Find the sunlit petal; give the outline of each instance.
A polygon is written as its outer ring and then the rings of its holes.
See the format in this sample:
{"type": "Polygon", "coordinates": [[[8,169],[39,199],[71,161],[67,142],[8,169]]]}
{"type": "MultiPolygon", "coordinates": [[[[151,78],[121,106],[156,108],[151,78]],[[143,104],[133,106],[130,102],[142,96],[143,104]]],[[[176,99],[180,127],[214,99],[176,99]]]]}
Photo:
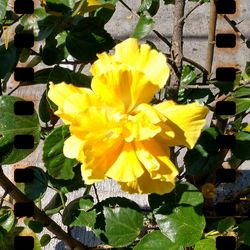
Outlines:
{"type": "MultiPolygon", "coordinates": [[[[185,105],[176,105],[167,101],[156,105],[153,107],[156,109],[167,118],[166,122],[165,122],[168,128],[175,132],[175,136],[170,140],[166,142],[168,146],[183,145],[189,147],[187,148],[192,148],[195,144],[199,136],[200,136],[201,130],[205,124],[205,118],[209,110],[207,107],[199,105],[198,103],[194,103],[185,105]]],[[[163,128],[160,134],[163,138],[166,134],[163,128]]]]}
{"type": "Polygon", "coordinates": [[[122,151],[121,152],[117,159],[112,165],[109,169],[106,174],[107,176],[116,180],[125,182],[130,181],[134,181],[144,173],[143,165],[140,162],[137,157],[133,143],[126,143],[126,141],[123,145],[122,151]]]}

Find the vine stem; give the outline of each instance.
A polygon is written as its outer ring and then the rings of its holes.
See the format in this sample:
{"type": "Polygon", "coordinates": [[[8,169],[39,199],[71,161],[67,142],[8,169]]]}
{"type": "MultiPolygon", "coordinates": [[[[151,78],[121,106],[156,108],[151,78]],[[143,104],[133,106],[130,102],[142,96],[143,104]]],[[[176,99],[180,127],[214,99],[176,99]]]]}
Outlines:
{"type": "MultiPolygon", "coordinates": [[[[47,229],[55,235],[57,236],[57,238],[65,242],[65,244],[75,250],[84,250],[89,249],[82,244],[82,243],[70,236],[63,230],[61,228],[58,224],[54,222],[51,218],[47,216],[45,212],[40,210],[37,206],[34,205],[34,211],[33,218],[40,221],[43,225],[45,225],[47,229]]],[[[26,197],[5,175],[2,170],[2,166],[0,164],[0,184],[5,191],[6,192],[17,202],[31,202],[31,200],[26,197]]]]}
{"type": "Polygon", "coordinates": [[[174,68],[175,68],[171,73],[171,77],[170,81],[169,86],[166,86],[167,90],[168,90],[169,98],[175,101],[177,101],[178,97],[178,92],[180,84],[181,75],[183,59],[183,37],[184,19],[182,19],[184,16],[185,4],[185,0],[176,0],[175,2],[174,17],[173,33],[172,37],[171,44],[172,45],[170,50],[171,58],[174,62],[174,68]]]}
{"type": "Polygon", "coordinates": [[[210,3],[210,15],[209,24],[208,43],[206,61],[206,65],[205,67],[208,73],[208,75],[206,75],[204,81],[205,81],[210,78],[212,69],[213,59],[214,55],[215,39],[216,28],[217,18],[217,14],[216,9],[215,0],[211,0],[210,3]]]}

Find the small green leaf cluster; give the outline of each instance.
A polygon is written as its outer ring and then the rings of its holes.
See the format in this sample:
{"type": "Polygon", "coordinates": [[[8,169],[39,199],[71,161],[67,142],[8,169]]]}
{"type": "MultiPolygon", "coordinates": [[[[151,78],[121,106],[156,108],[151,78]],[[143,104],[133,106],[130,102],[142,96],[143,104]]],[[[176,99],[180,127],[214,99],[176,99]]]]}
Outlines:
{"type": "MultiPolygon", "coordinates": [[[[86,185],[81,176],[81,163],[76,160],[65,157],[63,153],[64,142],[70,136],[69,125],[58,125],[59,117],[53,113],[59,108],[48,97],[49,82],[56,84],[63,82],[80,87],[90,88],[92,77],[83,73],[84,67],[95,62],[98,53],[112,50],[117,42],[104,26],[111,20],[116,10],[117,0],[100,0],[98,6],[88,6],[87,1],[59,0],[46,0],[30,15],[17,16],[13,11],[7,9],[8,0],[0,0],[0,26],[17,24],[14,32],[33,31],[36,42],[43,42],[37,51],[25,48],[16,49],[12,38],[6,50],[4,43],[0,45],[0,164],[4,165],[17,163],[31,154],[43,140],[42,156],[43,166],[27,166],[35,174],[32,182],[15,184],[19,190],[49,217],[56,215],[61,216],[62,223],[69,228],[76,227],[88,227],[102,243],[113,248],[141,250],[163,249],[176,250],[192,249],[197,250],[216,250],[216,237],[231,235],[237,237],[237,247],[244,245],[250,246],[250,220],[237,222],[234,217],[219,218],[212,220],[206,217],[203,208],[211,205],[209,200],[201,191],[206,181],[216,170],[219,164],[228,163],[232,169],[236,169],[247,160],[250,160],[250,124],[245,121],[250,109],[250,62],[246,62],[245,69],[237,72],[235,81],[224,82],[206,78],[204,69],[190,60],[185,60],[181,72],[177,104],[187,104],[196,101],[210,108],[212,118],[206,128],[202,132],[195,146],[191,149],[185,149],[183,166],[179,166],[179,153],[183,148],[175,149],[175,163],[180,172],[175,188],[171,193],[162,195],[150,194],[148,197],[149,207],[147,211],[137,205],[133,200],[122,197],[110,197],[100,202],[97,191],[96,201],[89,193],[91,188],[96,187],[86,185]],[[7,92],[9,81],[18,63],[24,63],[30,67],[44,65],[35,72],[33,81],[21,81],[17,88],[22,87],[29,89],[38,84],[45,86],[36,112],[28,116],[19,116],[14,114],[14,102],[24,100],[11,94],[7,92]],[[234,101],[236,105],[236,114],[229,116],[216,115],[213,103],[221,96],[225,96],[225,101],[234,101]],[[216,137],[224,134],[235,135],[236,143],[234,148],[228,150],[228,157],[221,158],[223,151],[217,146],[216,137]],[[34,147],[30,149],[17,149],[14,145],[14,136],[30,134],[34,137],[34,147]],[[73,191],[84,189],[84,194],[76,199],[70,199],[73,191]],[[54,192],[50,201],[45,204],[44,198],[50,191],[54,192]],[[217,123],[225,124],[225,129],[217,127],[217,123]],[[70,64],[70,68],[63,67],[70,64]]],[[[0,204],[0,249],[13,249],[14,237],[18,235],[32,235],[35,240],[35,250],[41,249],[51,242],[52,236],[44,232],[46,225],[32,218],[25,218],[22,224],[15,218],[13,210],[14,202],[9,196],[2,196],[0,204]]],[[[145,39],[153,30],[156,17],[160,8],[161,0],[142,0],[139,7],[134,13],[138,19],[131,36],[138,39],[145,39]]],[[[159,103],[168,98],[166,91],[162,90],[153,99],[152,103],[159,103]]],[[[175,0],[164,0],[164,8],[172,7],[171,4],[175,4],[175,0]]],[[[146,41],[154,49],[160,51],[151,40],[146,41]]],[[[209,186],[216,186],[213,181],[209,186]]],[[[204,4],[211,1],[204,0],[204,4]]],[[[189,0],[195,2],[199,0],[189,0]]]]}

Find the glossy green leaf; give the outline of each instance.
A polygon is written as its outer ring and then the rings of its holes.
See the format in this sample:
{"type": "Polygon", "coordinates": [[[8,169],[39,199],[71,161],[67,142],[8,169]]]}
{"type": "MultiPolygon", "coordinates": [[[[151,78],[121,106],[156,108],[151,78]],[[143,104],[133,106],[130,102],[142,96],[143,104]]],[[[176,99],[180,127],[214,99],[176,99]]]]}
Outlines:
{"type": "Polygon", "coordinates": [[[76,86],[81,87],[85,87],[90,88],[91,81],[91,77],[83,74],[75,72],[72,70],[58,66],[53,67],[55,68],[47,68],[39,70],[34,73],[34,80],[29,82],[22,82],[22,86],[32,85],[37,84],[46,84],[50,81],[51,81],[56,84],[64,81],[66,83],[70,83],[76,86]]]}
{"type": "Polygon", "coordinates": [[[46,138],[44,142],[43,153],[43,159],[45,166],[48,170],[48,174],[57,179],[63,179],[67,180],[69,179],[73,179],[74,175],[73,168],[74,167],[78,164],[78,161],[74,159],[70,159],[64,156],[63,151],[64,141],[70,136],[69,127],[68,125],[63,125],[54,129],[46,138]]]}
{"type": "Polygon", "coordinates": [[[14,42],[12,41],[11,40],[8,44],[8,49],[5,48],[5,44],[1,45],[0,48],[0,66],[1,64],[0,71],[0,78],[3,79],[6,75],[9,72],[13,72],[15,68],[19,58],[20,50],[19,50],[14,46],[14,42]]]}
{"type": "Polygon", "coordinates": [[[73,192],[71,191],[77,190],[80,188],[85,187],[85,185],[81,175],[81,164],[79,164],[73,168],[74,175],[73,179],[70,180],[56,179],[50,176],[49,175],[49,180],[52,186],[61,192],[64,193],[73,192]]]}
{"type": "Polygon", "coordinates": [[[40,126],[38,117],[35,111],[33,115],[25,115],[23,116],[14,114],[14,103],[17,101],[25,101],[19,97],[11,96],[0,96],[0,115],[1,113],[0,120],[0,164],[12,164],[21,160],[25,158],[36,149],[40,140],[40,126]],[[15,135],[32,135],[34,138],[34,147],[31,149],[16,149],[14,146],[14,139],[15,135]]]}
{"type": "Polygon", "coordinates": [[[236,221],[235,221],[234,217],[227,217],[225,218],[220,220],[218,224],[217,230],[222,233],[223,232],[227,231],[231,229],[235,226],[236,221]]]}
{"type": "Polygon", "coordinates": [[[240,224],[238,228],[239,238],[240,243],[242,243],[248,246],[250,246],[250,239],[249,235],[250,229],[250,221],[248,221],[250,220],[246,221],[240,224]]]}
{"type": "Polygon", "coordinates": [[[58,213],[62,208],[63,210],[63,205],[62,200],[63,198],[63,202],[66,203],[67,199],[66,195],[64,194],[60,195],[59,193],[56,193],[52,198],[49,203],[45,206],[43,210],[44,210],[47,215],[52,215],[58,213]]]}
{"type": "Polygon", "coordinates": [[[59,64],[62,60],[66,58],[68,55],[67,51],[65,47],[65,43],[60,44],[62,45],[57,46],[57,41],[54,37],[53,39],[47,40],[46,39],[46,43],[42,50],[42,59],[44,64],[49,65],[59,64]]]}
{"type": "Polygon", "coordinates": [[[56,34],[62,31],[62,26],[61,28],[62,22],[62,18],[57,16],[50,15],[38,21],[37,20],[38,32],[35,38],[38,41],[44,40],[50,36],[56,36],[53,34],[56,34]]]}
{"type": "MultiPolygon", "coordinates": [[[[43,32],[43,33],[47,34],[47,36],[43,34],[44,35],[40,38],[45,39],[48,35],[48,30],[52,27],[47,23],[46,31],[42,30],[40,26],[39,28],[39,22],[44,22],[47,18],[50,19],[52,18],[46,16],[48,15],[43,7],[38,7],[40,8],[36,8],[32,14],[28,14],[24,15],[23,16],[20,20],[20,24],[24,27],[24,30],[32,30],[33,33],[36,39],[39,35],[39,33],[43,32]]],[[[55,18],[53,21],[53,29],[55,26],[55,18]]],[[[40,35],[41,37],[41,34],[40,35]]]]}
{"type": "Polygon", "coordinates": [[[64,14],[70,11],[72,11],[70,10],[74,7],[75,1],[73,0],[46,0],[46,3],[50,11],[58,12],[59,13],[64,14]]]}
{"type": "Polygon", "coordinates": [[[250,61],[249,61],[245,63],[247,64],[246,65],[244,71],[242,75],[243,80],[249,80],[250,78],[250,61]]]}
{"type": "Polygon", "coordinates": [[[245,87],[243,86],[239,88],[234,92],[234,97],[238,97],[236,98],[243,97],[250,97],[250,87],[245,87]]]}
{"type": "Polygon", "coordinates": [[[87,226],[93,228],[96,220],[96,214],[95,210],[89,211],[87,211],[93,207],[93,199],[92,197],[80,198],[82,197],[79,198],[74,200],[68,204],[64,210],[62,217],[62,221],[64,225],[73,226],[87,226]]]}
{"type": "Polygon", "coordinates": [[[97,9],[94,13],[94,17],[96,17],[100,19],[105,24],[109,21],[115,12],[115,8],[111,9],[113,8],[108,8],[105,7],[97,9]]]}
{"type": "Polygon", "coordinates": [[[188,89],[180,88],[178,94],[178,101],[183,104],[191,103],[195,101],[201,104],[206,104],[211,102],[214,98],[214,96],[210,89],[188,89]]]}
{"type": "Polygon", "coordinates": [[[41,120],[41,121],[45,122],[45,123],[50,121],[50,115],[48,109],[48,105],[46,93],[46,90],[45,90],[42,95],[41,100],[40,98],[39,109],[39,116],[41,120]]]}
{"type": "Polygon", "coordinates": [[[189,205],[195,207],[200,206],[203,202],[204,201],[202,193],[198,191],[198,190],[195,186],[190,183],[186,182],[177,182],[176,185],[175,189],[171,192],[163,195],[153,194],[148,195],[148,199],[151,209],[155,210],[165,206],[167,207],[171,206],[173,207],[177,205],[184,205],[182,204],[189,205]]]}
{"type": "Polygon", "coordinates": [[[48,179],[46,174],[41,168],[35,167],[28,167],[28,168],[33,170],[34,176],[34,178],[32,182],[28,183],[17,183],[17,187],[30,199],[34,201],[37,201],[41,199],[47,188],[48,183],[48,179]]]}
{"type": "Polygon", "coordinates": [[[8,0],[1,0],[0,3],[0,20],[1,22],[1,18],[2,20],[5,16],[7,8],[8,0]]]}
{"type": "Polygon", "coordinates": [[[144,15],[141,15],[138,22],[132,35],[133,38],[141,39],[145,37],[153,28],[155,22],[154,22],[152,18],[149,18],[144,15]]]}
{"type": "Polygon", "coordinates": [[[164,0],[164,4],[166,5],[171,4],[175,4],[175,0],[164,0]]]}
{"type": "Polygon", "coordinates": [[[29,219],[31,218],[25,218],[24,221],[25,225],[30,228],[33,232],[37,233],[41,233],[43,231],[43,227],[44,227],[42,223],[40,221],[29,219]]]}
{"type": "Polygon", "coordinates": [[[199,241],[195,244],[195,246],[194,250],[216,250],[216,243],[215,239],[203,239],[199,241]]]}
{"type": "Polygon", "coordinates": [[[191,246],[195,244],[201,237],[203,233],[205,226],[205,217],[201,213],[196,211],[194,207],[187,205],[180,206],[176,206],[175,208],[171,207],[166,207],[155,214],[156,221],[162,233],[167,236],[170,240],[179,244],[183,246],[191,246]]]}
{"type": "Polygon", "coordinates": [[[27,62],[28,59],[30,55],[30,50],[26,48],[23,48],[21,51],[19,60],[21,60],[19,61],[23,63],[27,62]]]}
{"type": "Polygon", "coordinates": [[[49,234],[46,234],[42,235],[42,236],[40,240],[40,243],[42,247],[46,246],[50,241],[51,240],[51,236],[49,234]]]}
{"type": "Polygon", "coordinates": [[[193,67],[189,65],[183,65],[181,76],[181,83],[186,85],[187,84],[191,84],[195,83],[198,78],[199,78],[196,72],[195,71],[194,67],[193,67]]]}
{"type": "Polygon", "coordinates": [[[0,210],[0,235],[2,231],[3,230],[9,232],[12,228],[15,222],[15,220],[14,211],[10,208],[6,206],[3,206],[0,210]]]}
{"type": "Polygon", "coordinates": [[[234,101],[236,104],[236,115],[246,111],[249,109],[250,109],[250,98],[229,98],[225,101],[234,101]]]}
{"type": "Polygon", "coordinates": [[[242,160],[249,160],[250,158],[250,133],[241,131],[240,132],[236,134],[236,144],[234,148],[232,150],[233,154],[238,158],[242,160]]]}
{"type": "Polygon", "coordinates": [[[116,207],[129,208],[138,212],[139,214],[141,211],[141,210],[137,203],[136,203],[133,201],[124,197],[110,197],[96,204],[95,203],[94,210],[95,208],[97,214],[94,232],[103,242],[108,243],[108,240],[106,236],[105,235],[105,229],[106,223],[104,215],[104,208],[107,207],[115,208],[116,207]]]}
{"type": "Polygon", "coordinates": [[[105,227],[105,236],[107,237],[109,244],[115,247],[121,247],[126,246],[133,242],[139,234],[141,229],[143,225],[143,215],[139,212],[130,208],[126,207],[116,207],[112,208],[108,207],[104,207],[104,214],[106,226],[105,227]]]}
{"type": "Polygon", "coordinates": [[[190,175],[199,176],[203,176],[210,173],[216,166],[216,164],[218,160],[218,153],[219,149],[216,143],[216,138],[219,133],[215,128],[208,128],[201,133],[201,135],[193,149],[187,151],[186,155],[184,156],[184,160],[187,172],[190,175]]]}
{"type": "Polygon", "coordinates": [[[140,7],[138,8],[137,13],[141,13],[145,11],[146,11],[152,16],[154,16],[157,12],[159,9],[160,5],[160,1],[158,0],[142,0],[141,3],[140,7]]]}
{"type": "Polygon", "coordinates": [[[69,33],[66,40],[66,46],[70,54],[77,59],[82,60],[85,64],[95,61],[97,58],[96,54],[102,52],[107,51],[113,48],[115,44],[112,38],[108,32],[103,28],[103,24],[101,20],[96,17],[86,17],[77,23],[72,29],[69,33]]]}
{"type": "Polygon", "coordinates": [[[190,246],[195,244],[201,238],[205,225],[205,219],[202,213],[203,196],[193,184],[187,183],[178,182],[175,189],[171,193],[162,195],[158,195],[154,194],[149,195],[149,203],[151,208],[154,209],[153,212],[157,223],[162,233],[168,237],[171,241],[179,244],[182,246],[190,246]]]}
{"type": "Polygon", "coordinates": [[[184,248],[177,243],[174,243],[170,240],[163,234],[158,230],[156,230],[144,236],[140,241],[133,249],[134,250],[147,250],[158,249],[177,250],[183,250],[184,248]]]}

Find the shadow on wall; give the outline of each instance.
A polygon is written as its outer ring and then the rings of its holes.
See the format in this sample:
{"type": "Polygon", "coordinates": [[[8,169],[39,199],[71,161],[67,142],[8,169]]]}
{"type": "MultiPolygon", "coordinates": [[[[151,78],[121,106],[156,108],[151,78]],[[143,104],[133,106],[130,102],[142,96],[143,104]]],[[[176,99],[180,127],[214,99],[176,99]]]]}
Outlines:
{"type": "MultiPolygon", "coordinates": [[[[73,227],[71,230],[71,232],[72,236],[81,242],[85,245],[89,247],[94,247],[101,243],[101,242],[98,238],[97,239],[95,235],[92,231],[88,231],[86,228],[80,227],[73,227]]],[[[65,247],[65,246],[64,242],[60,241],[55,247],[55,250],[70,250],[70,248],[65,247]]]]}

